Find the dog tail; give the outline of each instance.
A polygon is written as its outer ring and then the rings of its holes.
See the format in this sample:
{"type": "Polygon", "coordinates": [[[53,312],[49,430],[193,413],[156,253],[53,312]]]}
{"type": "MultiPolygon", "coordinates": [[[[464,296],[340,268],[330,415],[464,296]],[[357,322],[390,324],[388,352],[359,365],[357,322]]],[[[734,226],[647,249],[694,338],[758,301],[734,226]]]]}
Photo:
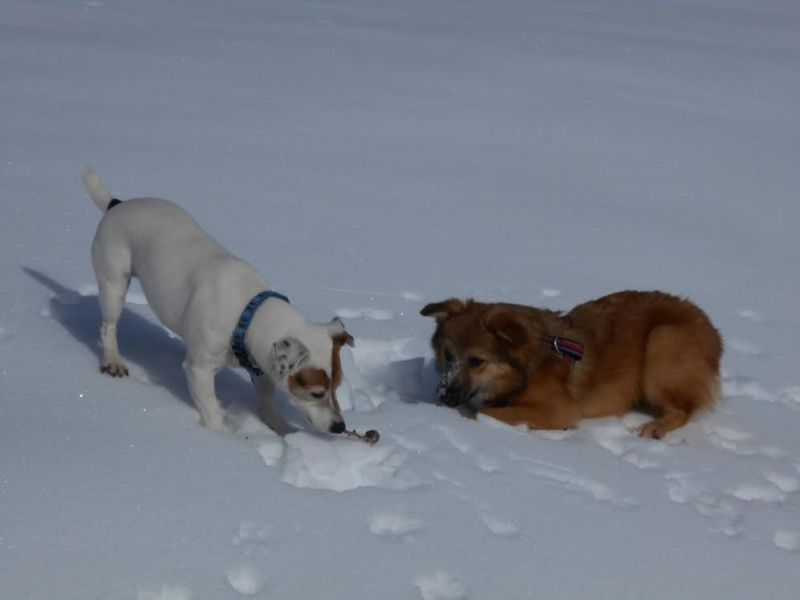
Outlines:
{"type": "Polygon", "coordinates": [[[81,171],[82,180],[89,195],[101,212],[105,212],[121,201],[113,199],[111,194],[102,181],[92,168],[88,166],[84,166],[81,171]]]}

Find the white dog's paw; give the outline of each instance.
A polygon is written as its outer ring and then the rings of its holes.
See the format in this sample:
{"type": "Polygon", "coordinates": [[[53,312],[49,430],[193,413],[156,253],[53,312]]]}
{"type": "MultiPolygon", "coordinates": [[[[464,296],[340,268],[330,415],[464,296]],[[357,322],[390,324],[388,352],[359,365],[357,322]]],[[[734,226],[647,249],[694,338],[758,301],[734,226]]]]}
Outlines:
{"type": "Polygon", "coordinates": [[[225,425],[223,421],[207,421],[209,422],[204,421],[203,426],[212,431],[216,431],[221,432],[227,431],[227,427],[225,425]]]}
{"type": "Polygon", "coordinates": [[[129,372],[126,366],[121,361],[118,360],[114,361],[110,361],[106,362],[100,366],[100,372],[107,374],[113,377],[121,377],[128,376],[129,372]]]}
{"type": "Polygon", "coordinates": [[[226,426],[225,419],[220,413],[218,416],[201,416],[201,422],[203,426],[212,431],[216,431],[225,432],[230,430],[230,428],[226,426]]]}

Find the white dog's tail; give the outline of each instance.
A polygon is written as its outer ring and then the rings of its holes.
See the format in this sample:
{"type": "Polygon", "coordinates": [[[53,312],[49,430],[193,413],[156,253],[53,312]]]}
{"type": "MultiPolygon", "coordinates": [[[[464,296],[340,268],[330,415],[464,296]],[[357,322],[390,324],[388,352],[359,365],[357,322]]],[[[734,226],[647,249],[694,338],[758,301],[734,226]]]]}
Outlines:
{"type": "Polygon", "coordinates": [[[102,181],[92,168],[88,166],[84,166],[81,171],[82,179],[86,189],[89,195],[99,209],[104,213],[111,207],[110,205],[118,203],[119,201],[114,202],[111,194],[102,181]]]}

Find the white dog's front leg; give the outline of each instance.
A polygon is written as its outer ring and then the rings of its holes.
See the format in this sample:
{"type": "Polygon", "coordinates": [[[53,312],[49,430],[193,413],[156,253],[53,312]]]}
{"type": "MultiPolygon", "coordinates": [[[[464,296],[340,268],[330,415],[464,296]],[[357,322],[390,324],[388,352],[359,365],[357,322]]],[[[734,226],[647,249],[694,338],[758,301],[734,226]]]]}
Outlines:
{"type": "Polygon", "coordinates": [[[194,364],[187,359],[184,366],[190,393],[194,403],[201,415],[203,423],[209,430],[223,430],[223,415],[216,397],[214,379],[215,371],[207,366],[194,364]]]}
{"type": "Polygon", "coordinates": [[[274,388],[274,384],[267,374],[256,377],[251,375],[251,380],[258,394],[261,401],[261,418],[264,423],[279,435],[283,436],[287,434],[296,431],[284,419],[280,414],[275,404],[273,394],[274,388]]]}

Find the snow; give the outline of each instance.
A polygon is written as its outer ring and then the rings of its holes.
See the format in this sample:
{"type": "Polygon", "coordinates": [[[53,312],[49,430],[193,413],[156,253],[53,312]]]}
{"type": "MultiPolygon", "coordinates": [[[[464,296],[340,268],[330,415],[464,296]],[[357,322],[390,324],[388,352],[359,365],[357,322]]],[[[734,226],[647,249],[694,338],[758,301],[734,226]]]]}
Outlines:
{"type": "Polygon", "coordinates": [[[781,549],[792,552],[800,548],[800,537],[794,532],[783,530],[779,530],[775,532],[773,539],[775,546],[781,549]]]}
{"type": "Polygon", "coordinates": [[[501,516],[486,514],[481,517],[482,521],[493,534],[500,536],[508,537],[513,536],[519,532],[519,526],[511,520],[501,516]]]}
{"type": "Polygon", "coordinates": [[[180,587],[164,585],[158,592],[140,592],[136,595],[137,600],[192,600],[193,594],[187,589],[180,587]]]}
{"type": "Polygon", "coordinates": [[[798,353],[800,134],[800,8],[793,0],[508,2],[247,2],[135,3],[8,0],[0,5],[0,181],[0,599],[120,599],[347,598],[790,598],[800,586],[800,365],[798,353]],[[120,347],[131,377],[115,381],[98,373],[98,307],[88,248],[100,215],[81,187],[79,170],[90,162],[118,196],[159,195],[181,203],[222,243],[255,266],[302,311],[319,322],[340,314],[357,342],[342,355],[345,378],[339,395],[349,428],[382,433],[376,446],[301,430],[282,439],[259,423],[255,395],[243,373],[229,369],[216,377],[228,431],[214,434],[200,427],[182,374],[183,344],[157,323],[139,286],[132,287],[120,325],[120,347]],[[723,402],[661,442],[636,437],[643,415],[584,422],[575,432],[528,432],[484,418],[473,421],[433,403],[437,382],[429,345],[433,322],[417,314],[424,303],[464,295],[562,309],[616,289],[660,289],[691,297],[706,309],[725,337],[723,402]]]}
{"type": "Polygon", "coordinates": [[[369,518],[369,531],[375,535],[398,538],[399,537],[405,537],[412,533],[423,530],[424,526],[423,521],[415,517],[405,514],[401,511],[386,511],[376,513],[369,518]]]}
{"type": "Polygon", "coordinates": [[[764,475],[765,478],[783,492],[791,493],[800,490],[800,480],[796,477],[772,471],[768,471],[764,475]]]}
{"type": "Polygon", "coordinates": [[[391,320],[395,317],[391,311],[371,308],[352,309],[350,308],[343,308],[335,311],[335,314],[341,318],[346,319],[360,319],[383,320],[391,320]]]}
{"type": "Polygon", "coordinates": [[[405,452],[386,444],[373,448],[365,444],[357,444],[346,438],[334,439],[301,432],[286,437],[287,453],[280,480],[293,487],[330,490],[340,492],[366,487],[376,487],[391,490],[407,490],[422,485],[415,473],[402,469],[407,457],[405,452]]]}
{"type": "Polygon", "coordinates": [[[255,567],[245,566],[238,566],[228,569],[226,575],[229,583],[234,590],[244,595],[254,595],[259,593],[264,585],[263,576],[259,569],[255,567]]]}
{"type": "Polygon", "coordinates": [[[414,583],[420,590],[420,594],[423,600],[457,600],[465,597],[466,593],[463,584],[453,578],[449,573],[442,571],[438,571],[432,574],[418,576],[414,583]]]}

